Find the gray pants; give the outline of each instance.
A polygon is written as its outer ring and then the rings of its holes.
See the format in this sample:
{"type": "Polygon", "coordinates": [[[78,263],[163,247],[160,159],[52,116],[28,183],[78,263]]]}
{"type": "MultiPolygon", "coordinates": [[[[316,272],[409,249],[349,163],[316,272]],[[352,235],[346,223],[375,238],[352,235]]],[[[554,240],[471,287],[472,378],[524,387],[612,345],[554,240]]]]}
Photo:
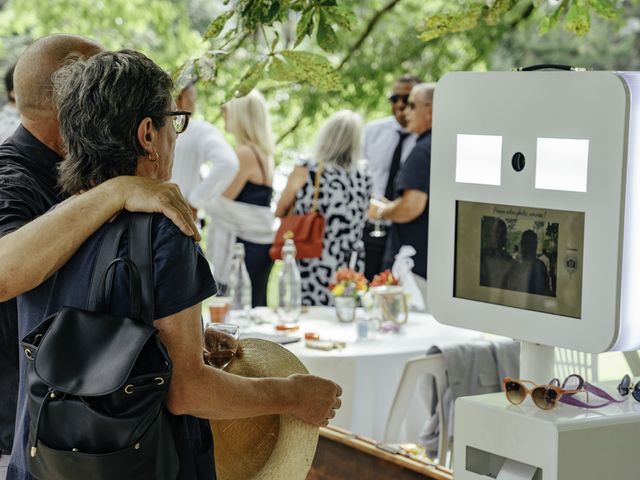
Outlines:
{"type": "Polygon", "coordinates": [[[6,478],[7,472],[7,468],[9,463],[10,457],[9,455],[2,455],[0,458],[0,480],[5,480],[6,478]]]}

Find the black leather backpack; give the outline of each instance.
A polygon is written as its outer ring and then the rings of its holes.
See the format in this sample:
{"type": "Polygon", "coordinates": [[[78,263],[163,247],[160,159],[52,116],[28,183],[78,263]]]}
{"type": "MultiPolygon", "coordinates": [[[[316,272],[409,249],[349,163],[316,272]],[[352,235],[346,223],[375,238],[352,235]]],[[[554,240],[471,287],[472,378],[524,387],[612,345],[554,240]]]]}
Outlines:
{"type": "Polygon", "coordinates": [[[175,480],[178,472],[178,459],[164,404],[170,383],[172,364],[153,326],[153,280],[151,242],[151,215],[122,212],[108,228],[97,255],[90,291],[89,310],[64,306],[58,313],[47,318],[20,341],[27,359],[28,408],[31,419],[27,458],[29,473],[41,480],[175,480]],[[119,262],[127,266],[130,282],[130,317],[117,317],[107,313],[114,268],[119,262]],[[121,237],[128,231],[130,258],[116,258],[121,237]]]}

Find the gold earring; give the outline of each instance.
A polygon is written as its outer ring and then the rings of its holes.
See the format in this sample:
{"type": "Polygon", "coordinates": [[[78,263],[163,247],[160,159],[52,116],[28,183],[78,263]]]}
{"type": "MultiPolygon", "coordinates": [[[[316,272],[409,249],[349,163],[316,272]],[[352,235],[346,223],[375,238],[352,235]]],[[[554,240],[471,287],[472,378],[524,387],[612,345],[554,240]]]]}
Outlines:
{"type": "Polygon", "coordinates": [[[159,157],[159,155],[154,149],[153,153],[155,156],[155,158],[152,158],[151,154],[148,154],[148,158],[151,162],[155,162],[158,161],[159,157]]]}

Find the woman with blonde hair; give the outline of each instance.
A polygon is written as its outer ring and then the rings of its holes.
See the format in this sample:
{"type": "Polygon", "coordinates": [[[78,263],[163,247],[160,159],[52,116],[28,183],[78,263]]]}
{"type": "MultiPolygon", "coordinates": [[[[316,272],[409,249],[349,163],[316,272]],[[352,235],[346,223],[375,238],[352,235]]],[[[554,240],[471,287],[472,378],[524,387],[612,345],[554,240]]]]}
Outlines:
{"type": "Polygon", "coordinates": [[[244,244],[246,265],[252,285],[252,306],[266,306],[266,291],[269,274],[273,263],[268,254],[273,238],[274,217],[270,207],[273,192],[272,185],[274,144],[269,114],[264,97],[257,91],[253,90],[244,97],[235,98],[224,104],[222,108],[227,131],[234,136],[239,164],[239,170],[217,206],[210,214],[212,218],[211,227],[213,235],[209,240],[216,275],[220,278],[221,283],[228,283],[231,254],[236,241],[244,244]]]}
{"type": "MultiPolygon", "coordinates": [[[[293,214],[304,214],[312,209],[316,175],[320,174],[317,211],[325,217],[326,224],[323,241],[323,252],[320,258],[298,260],[302,283],[302,300],[304,305],[331,305],[333,300],[327,287],[337,269],[348,264],[355,245],[361,240],[367,206],[371,192],[371,179],[358,165],[362,152],[362,136],[363,122],[361,116],[353,111],[343,110],[332,115],[320,129],[314,149],[314,161],[305,160],[293,170],[277,205],[276,216],[281,217],[285,216],[293,204],[293,214]]],[[[363,270],[363,259],[359,258],[358,269],[363,270]]]]}

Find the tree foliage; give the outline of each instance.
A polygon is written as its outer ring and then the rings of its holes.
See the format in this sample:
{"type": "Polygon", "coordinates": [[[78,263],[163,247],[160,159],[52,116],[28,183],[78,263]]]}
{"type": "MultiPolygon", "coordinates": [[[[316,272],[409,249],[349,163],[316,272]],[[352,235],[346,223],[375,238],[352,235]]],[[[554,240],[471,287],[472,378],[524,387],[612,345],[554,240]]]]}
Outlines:
{"type": "MultiPolygon", "coordinates": [[[[630,28],[628,13],[637,9],[638,0],[367,0],[153,0],[8,0],[0,10],[0,59],[14,60],[26,43],[39,36],[58,30],[93,37],[110,49],[131,48],[140,50],[174,73],[179,85],[196,75],[200,80],[201,113],[212,122],[220,120],[219,105],[235,95],[243,95],[255,87],[264,92],[269,102],[280,149],[307,147],[320,121],[339,108],[358,110],[367,119],[388,114],[386,95],[394,79],[403,73],[414,73],[431,82],[452,70],[482,70],[496,66],[505,67],[520,63],[537,51],[541,62],[547,62],[567,51],[567,47],[589,44],[594,33],[601,37],[599,51],[616,48],[605,38],[630,28]]],[[[625,45],[634,46],[637,29],[627,36],[625,45]]],[[[566,55],[570,59],[582,58],[574,50],[566,55]]]]}

